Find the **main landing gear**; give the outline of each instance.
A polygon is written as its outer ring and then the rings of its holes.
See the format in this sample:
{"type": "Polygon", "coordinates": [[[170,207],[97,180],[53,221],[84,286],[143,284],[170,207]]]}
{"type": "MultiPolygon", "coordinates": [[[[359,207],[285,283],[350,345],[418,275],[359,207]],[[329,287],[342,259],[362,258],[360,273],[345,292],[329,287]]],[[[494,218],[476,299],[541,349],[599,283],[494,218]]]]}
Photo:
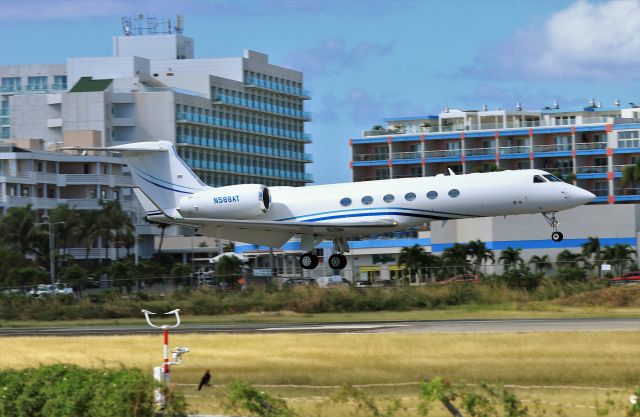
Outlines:
{"type": "MultiPolygon", "coordinates": [[[[333,240],[334,251],[337,252],[328,258],[328,264],[331,269],[338,270],[344,269],[347,264],[347,259],[344,253],[349,251],[349,247],[347,241],[343,238],[337,238],[333,240]]],[[[300,265],[303,269],[314,269],[318,266],[319,260],[315,248],[310,251],[302,254],[299,261],[300,265]]]]}
{"type": "Polygon", "coordinates": [[[551,226],[553,231],[551,235],[551,239],[555,242],[559,242],[563,240],[563,234],[557,230],[559,223],[556,218],[556,212],[555,211],[551,212],[543,212],[542,214],[546,221],[551,226]]]}

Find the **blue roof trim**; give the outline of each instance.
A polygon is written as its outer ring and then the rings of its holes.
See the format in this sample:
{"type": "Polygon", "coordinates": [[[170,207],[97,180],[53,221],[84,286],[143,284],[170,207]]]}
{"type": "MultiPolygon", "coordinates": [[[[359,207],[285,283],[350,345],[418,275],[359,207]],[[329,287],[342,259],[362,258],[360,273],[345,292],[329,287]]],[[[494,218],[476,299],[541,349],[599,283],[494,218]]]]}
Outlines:
{"type": "MultiPolygon", "coordinates": [[[[459,139],[462,132],[458,132],[456,133],[436,134],[425,134],[425,140],[429,140],[448,139],[459,139]]],[[[466,132],[465,135],[466,137],[466,132]]]]}
{"type": "Polygon", "coordinates": [[[462,161],[460,156],[456,156],[454,157],[439,157],[433,158],[435,157],[430,158],[426,158],[426,163],[430,163],[449,162],[458,162],[462,161]]]}
{"type": "Polygon", "coordinates": [[[564,127],[544,128],[534,128],[534,134],[545,133],[570,133],[571,131],[571,127],[567,126],[568,127],[564,127]]]}
{"type": "Polygon", "coordinates": [[[529,135],[529,130],[527,129],[525,130],[498,130],[499,132],[499,136],[504,136],[523,135],[529,135]]]}
{"type": "Polygon", "coordinates": [[[577,150],[576,153],[577,156],[596,155],[606,155],[606,149],[594,149],[592,150],[577,150]]]}
{"type": "Polygon", "coordinates": [[[576,132],[587,131],[605,131],[606,129],[606,124],[601,124],[603,125],[591,126],[575,126],[575,130],[576,132]]]}
{"type": "MultiPolygon", "coordinates": [[[[384,248],[393,248],[410,247],[416,244],[423,246],[431,246],[431,238],[407,238],[405,239],[378,239],[355,241],[350,241],[348,242],[351,249],[384,248]]],[[[257,245],[248,244],[244,245],[238,245],[234,248],[236,253],[240,253],[257,250],[264,251],[268,251],[269,247],[257,245]]],[[[280,247],[285,250],[301,250],[301,241],[289,241],[280,247]]],[[[330,241],[324,241],[315,246],[318,248],[327,249],[333,248],[333,243],[330,241]]]]}
{"type": "Polygon", "coordinates": [[[388,139],[388,136],[384,136],[382,135],[377,137],[363,138],[352,139],[352,144],[364,144],[383,143],[387,143],[388,139]]]}
{"type": "Polygon", "coordinates": [[[613,130],[635,129],[636,129],[640,128],[640,123],[628,123],[626,124],[614,124],[613,126],[613,130]]]}
{"type": "Polygon", "coordinates": [[[493,155],[475,155],[467,156],[466,155],[465,160],[470,161],[491,160],[495,160],[495,154],[491,154],[493,155]]]}
{"type": "MultiPolygon", "coordinates": [[[[585,238],[578,238],[576,239],[565,239],[560,242],[554,242],[550,239],[536,240],[517,240],[501,241],[485,242],[488,249],[495,250],[502,250],[508,247],[527,249],[546,249],[569,248],[579,248],[589,240],[585,238]]],[[[601,238],[600,241],[601,246],[620,244],[627,244],[633,247],[636,246],[636,237],[622,237],[620,238],[601,238]]],[[[432,252],[442,252],[448,248],[452,247],[454,243],[439,243],[437,244],[432,244],[432,252]]]]}
{"type": "Polygon", "coordinates": [[[482,137],[494,137],[495,135],[495,130],[489,130],[485,131],[477,131],[466,133],[465,131],[465,139],[469,138],[482,137]]]}
{"type": "Polygon", "coordinates": [[[353,161],[352,164],[354,166],[367,166],[388,165],[388,160],[386,159],[384,160],[363,161],[353,161]]]}
{"type": "Polygon", "coordinates": [[[621,154],[632,153],[636,153],[640,152],[640,148],[614,148],[613,151],[614,154],[621,154]]]}
{"type": "Polygon", "coordinates": [[[581,174],[576,174],[576,178],[579,179],[606,179],[607,177],[607,173],[583,173],[581,174]]]}
{"type": "Polygon", "coordinates": [[[520,159],[524,158],[528,159],[529,157],[529,153],[514,153],[512,154],[502,154],[500,155],[500,159],[520,159]]]}
{"type": "Polygon", "coordinates": [[[391,117],[383,118],[383,122],[403,121],[426,120],[424,119],[433,120],[438,120],[438,116],[436,115],[429,115],[425,116],[416,116],[396,117],[398,118],[391,117]]]}
{"type": "Polygon", "coordinates": [[[640,201],[640,195],[616,195],[615,198],[615,202],[624,201],[640,201]]]}
{"type": "Polygon", "coordinates": [[[534,152],[534,158],[541,157],[569,157],[572,155],[572,151],[558,151],[556,152],[534,152]]]}
{"type": "Polygon", "coordinates": [[[421,163],[421,159],[419,158],[413,158],[411,159],[404,159],[394,160],[392,161],[393,165],[398,165],[415,164],[419,164],[421,163]]]}
{"type": "Polygon", "coordinates": [[[412,135],[410,136],[394,136],[392,139],[393,142],[402,142],[415,141],[419,141],[420,139],[420,135],[412,135]]]}

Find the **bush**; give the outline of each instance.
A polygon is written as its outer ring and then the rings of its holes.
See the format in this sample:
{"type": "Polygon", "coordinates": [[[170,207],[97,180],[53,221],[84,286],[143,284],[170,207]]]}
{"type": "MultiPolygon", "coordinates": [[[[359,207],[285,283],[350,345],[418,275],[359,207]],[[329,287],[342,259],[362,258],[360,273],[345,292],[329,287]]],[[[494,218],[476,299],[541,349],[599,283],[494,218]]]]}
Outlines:
{"type": "MultiPolygon", "coordinates": [[[[71,365],[54,365],[17,371],[7,370],[0,372],[0,416],[7,417],[81,417],[89,415],[93,417],[150,417],[155,415],[154,393],[155,385],[154,381],[137,369],[101,370],[90,370],[71,365]]],[[[178,417],[187,415],[184,402],[180,393],[168,392],[167,398],[172,400],[169,404],[170,415],[178,417]]]]}

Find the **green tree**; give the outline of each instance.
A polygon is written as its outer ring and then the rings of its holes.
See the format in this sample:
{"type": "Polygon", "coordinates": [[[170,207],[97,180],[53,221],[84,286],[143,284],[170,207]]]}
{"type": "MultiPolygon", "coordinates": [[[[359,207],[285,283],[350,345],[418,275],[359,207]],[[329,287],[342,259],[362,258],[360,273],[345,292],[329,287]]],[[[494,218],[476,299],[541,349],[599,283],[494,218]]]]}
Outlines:
{"type": "Polygon", "coordinates": [[[53,223],[53,228],[55,240],[63,258],[66,257],[66,250],[68,247],[69,239],[79,234],[80,217],[78,211],[66,204],[60,204],[49,211],[49,221],[53,223]]]}
{"type": "Polygon", "coordinates": [[[236,284],[235,278],[242,273],[242,261],[234,256],[222,256],[218,261],[216,265],[216,275],[220,276],[223,280],[229,284],[234,285],[236,284]]]}
{"type": "Polygon", "coordinates": [[[534,269],[537,274],[542,272],[549,271],[552,267],[549,256],[547,255],[537,256],[539,255],[535,255],[530,258],[528,263],[534,265],[534,269]]]}
{"type": "Polygon", "coordinates": [[[89,281],[89,272],[77,264],[73,264],[65,269],[62,275],[64,282],[70,284],[79,291],[80,296],[82,296],[84,288],[89,281]]]}
{"type": "Polygon", "coordinates": [[[503,264],[505,271],[508,271],[509,269],[518,267],[524,263],[524,262],[521,256],[522,249],[509,246],[503,250],[502,250],[498,260],[498,262],[503,264]]]}
{"type": "Polygon", "coordinates": [[[636,190],[633,190],[637,185],[640,180],[640,160],[638,160],[635,165],[631,165],[624,167],[622,172],[621,185],[625,194],[633,194],[637,192],[636,190]]]}
{"type": "Polygon", "coordinates": [[[467,244],[467,249],[469,255],[473,261],[474,269],[474,273],[479,273],[481,265],[491,261],[492,264],[495,263],[495,259],[494,254],[492,250],[488,249],[485,243],[479,239],[471,241],[467,244]]]}
{"type": "Polygon", "coordinates": [[[468,259],[469,254],[467,244],[455,243],[454,245],[444,250],[441,256],[442,264],[442,274],[452,275],[465,273],[473,269],[468,259]]]}
{"type": "Polygon", "coordinates": [[[629,244],[617,244],[612,246],[605,246],[602,250],[601,257],[602,255],[602,263],[607,262],[611,264],[615,275],[618,276],[622,275],[626,267],[632,265],[634,260],[633,255],[638,254],[629,244]]]}
{"type": "Polygon", "coordinates": [[[598,269],[598,276],[601,276],[600,260],[601,256],[601,246],[599,238],[590,236],[587,240],[587,242],[582,245],[582,254],[585,259],[590,262],[593,257],[593,263],[598,269]]]}
{"type": "Polygon", "coordinates": [[[48,264],[49,255],[47,230],[37,223],[37,216],[36,212],[32,210],[30,205],[23,207],[12,207],[7,212],[0,223],[0,243],[18,250],[25,257],[34,257],[39,258],[40,263],[44,265],[48,264]]]}
{"type": "Polygon", "coordinates": [[[574,253],[566,249],[559,253],[556,257],[556,261],[559,269],[566,267],[573,267],[578,268],[586,266],[586,259],[582,254],[578,253],[574,253]],[[579,264],[582,263],[582,265],[579,264]]]}
{"type": "Polygon", "coordinates": [[[85,244],[86,254],[86,259],[88,260],[90,255],[90,251],[96,238],[100,235],[99,212],[94,210],[84,210],[79,212],[79,219],[78,230],[85,244]]]}
{"type": "Polygon", "coordinates": [[[17,268],[12,268],[7,275],[7,281],[11,287],[33,286],[37,284],[50,283],[50,274],[41,268],[36,267],[32,265],[28,265],[17,268]]]}
{"type": "Polygon", "coordinates": [[[412,279],[415,275],[417,270],[418,282],[422,281],[422,273],[421,269],[424,261],[426,252],[424,250],[418,243],[410,247],[403,247],[398,258],[398,264],[403,265],[409,272],[412,279]]]}

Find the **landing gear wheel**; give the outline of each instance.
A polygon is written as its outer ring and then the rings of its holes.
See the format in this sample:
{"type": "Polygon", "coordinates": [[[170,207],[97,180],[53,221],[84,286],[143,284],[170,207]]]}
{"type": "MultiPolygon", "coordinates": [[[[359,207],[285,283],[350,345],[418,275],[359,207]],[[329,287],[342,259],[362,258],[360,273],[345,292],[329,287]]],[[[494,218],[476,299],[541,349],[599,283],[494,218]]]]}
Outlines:
{"type": "Polygon", "coordinates": [[[318,265],[319,261],[317,256],[310,252],[309,252],[302,254],[299,261],[300,265],[303,269],[315,269],[318,265]]]}
{"type": "Polygon", "coordinates": [[[331,269],[338,270],[344,269],[345,268],[347,264],[347,260],[345,256],[341,254],[334,254],[329,257],[328,263],[331,269]]]}
{"type": "Polygon", "coordinates": [[[563,240],[563,234],[560,232],[556,231],[552,233],[551,238],[554,242],[559,242],[563,240]]]}

